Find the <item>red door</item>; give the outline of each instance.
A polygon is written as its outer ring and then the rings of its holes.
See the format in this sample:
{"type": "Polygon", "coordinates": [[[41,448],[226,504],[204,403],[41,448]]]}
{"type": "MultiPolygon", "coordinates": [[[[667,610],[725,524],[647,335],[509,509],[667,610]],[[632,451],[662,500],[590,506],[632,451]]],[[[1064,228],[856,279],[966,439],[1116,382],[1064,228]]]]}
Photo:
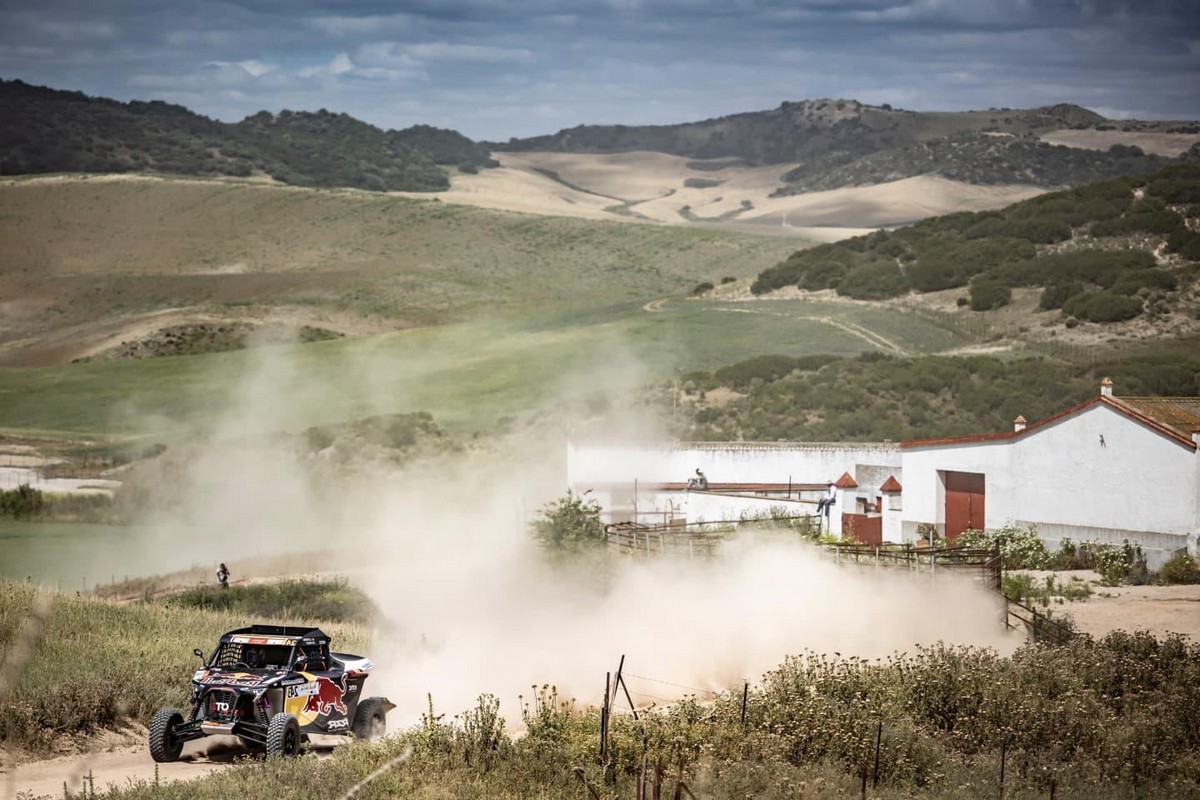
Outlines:
{"type": "Polygon", "coordinates": [[[985,525],[985,483],[983,474],[946,471],[945,476],[945,538],[952,543],[964,531],[970,529],[983,530],[985,525]]]}
{"type": "Polygon", "coordinates": [[[852,514],[842,513],[842,527],[843,539],[855,541],[859,543],[874,546],[882,546],[882,516],[870,516],[866,514],[852,514]]]}

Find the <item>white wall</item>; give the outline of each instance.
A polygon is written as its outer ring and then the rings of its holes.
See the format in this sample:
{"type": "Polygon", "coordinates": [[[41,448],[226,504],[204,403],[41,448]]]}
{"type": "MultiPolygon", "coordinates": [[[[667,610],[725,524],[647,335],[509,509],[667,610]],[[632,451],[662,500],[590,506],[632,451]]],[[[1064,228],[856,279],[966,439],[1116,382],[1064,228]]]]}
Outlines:
{"type": "Polygon", "coordinates": [[[618,483],[654,483],[685,482],[699,467],[713,483],[798,483],[821,484],[838,478],[845,472],[855,475],[856,465],[869,465],[898,471],[901,461],[899,447],[893,444],[777,443],[724,443],[638,444],[568,443],[567,482],[572,487],[618,483]]]}
{"type": "Polygon", "coordinates": [[[1184,534],[1196,530],[1198,515],[1197,453],[1105,405],[1097,404],[1076,414],[1013,439],[906,449],[903,453],[903,521],[908,536],[918,522],[944,523],[944,491],[938,470],[983,473],[985,477],[985,518],[988,529],[1023,523],[1072,527],[1184,534]]]}

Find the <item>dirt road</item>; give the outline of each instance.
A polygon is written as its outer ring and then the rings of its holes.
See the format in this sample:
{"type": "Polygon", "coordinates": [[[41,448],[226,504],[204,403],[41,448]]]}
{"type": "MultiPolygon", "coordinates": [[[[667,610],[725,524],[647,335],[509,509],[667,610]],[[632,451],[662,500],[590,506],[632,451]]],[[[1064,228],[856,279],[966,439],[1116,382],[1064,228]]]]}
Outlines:
{"type": "MultiPolygon", "coordinates": [[[[63,796],[64,786],[74,795],[84,790],[102,792],[113,786],[125,786],[138,783],[166,783],[196,779],[238,763],[239,759],[256,757],[235,737],[218,737],[186,743],[179,762],[157,765],[151,758],[144,740],[144,728],[138,736],[122,735],[120,745],[108,745],[104,750],[18,764],[14,772],[0,769],[0,800],[15,800],[18,796],[27,800],[45,797],[58,798],[63,796]]],[[[344,736],[319,736],[309,745],[321,758],[328,757],[337,747],[347,744],[344,736]]]]}
{"type": "Polygon", "coordinates": [[[151,759],[146,745],[126,745],[110,751],[81,754],[21,764],[11,773],[0,775],[0,797],[11,799],[18,797],[63,797],[64,786],[74,795],[84,790],[102,792],[113,786],[126,786],[133,783],[173,782],[201,777],[231,764],[237,756],[246,754],[232,739],[231,743],[195,742],[185,745],[183,760],[176,763],[156,765],[151,759]]]}

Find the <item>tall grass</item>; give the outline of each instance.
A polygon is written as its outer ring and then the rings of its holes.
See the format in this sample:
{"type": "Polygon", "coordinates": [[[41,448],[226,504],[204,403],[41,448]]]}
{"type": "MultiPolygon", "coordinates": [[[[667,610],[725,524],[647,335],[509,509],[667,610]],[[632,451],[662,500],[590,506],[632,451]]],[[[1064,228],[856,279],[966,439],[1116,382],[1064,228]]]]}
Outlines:
{"type": "Polygon", "coordinates": [[[421,724],[379,745],[350,747],[323,761],[260,762],[185,785],[135,787],[111,793],[113,798],[222,798],[237,796],[339,797],[377,769],[391,764],[356,797],[472,798],[640,797],[639,786],[649,785],[646,796],[678,797],[680,781],[698,798],[843,798],[867,793],[876,798],[1055,798],[1086,800],[1200,797],[1200,729],[1193,714],[1200,697],[1200,647],[1177,638],[1119,633],[1097,642],[1081,638],[1064,647],[1027,646],[1008,659],[986,650],[939,646],[877,662],[810,654],[788,659],[747,692],[744,712],[741,686],[704,702],[688,697],[667,706],[611,716],[608,763],[598,763],[600,720],[595,708],[579,709],[547,687],[536,688],[523,707],[524,736],[513,737],[494,715],[495,699],[483,694],[476,706],[449,718],[431,705],[421,724]]]}
{"type": "Polygon", "coordinates": [[[210,585],[194,587],[169,596],[163,601],[166,605],[180,609],[189,608],[243,615],[242,619],[291,620],[321,620],[367,624],[378,616],[378,609],[364,593],[343,579],[312,581],[292,579],[273,582],[234,586],[224,589],[210,585]]]}

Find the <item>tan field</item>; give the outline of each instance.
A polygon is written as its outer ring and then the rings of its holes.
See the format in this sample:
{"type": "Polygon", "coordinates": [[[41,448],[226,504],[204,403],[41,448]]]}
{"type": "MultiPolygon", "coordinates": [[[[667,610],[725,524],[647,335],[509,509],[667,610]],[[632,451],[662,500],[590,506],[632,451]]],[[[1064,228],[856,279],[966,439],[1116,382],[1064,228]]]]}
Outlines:
{"type": "Polygon", "coordinates": [[[1145,153],[1170,157],[1179,156],[1200,140],[1200,134],[1187,134],[1146,131],[1118,131],[1063,129],[1044,134],[1040,139],[1050,144],[1104,151],[1117,144],[1140,147],[1145,153]]]}
{"type": "Polygon", "coordinates": [[[451,189],[438,195],[446,201],[543,215],[634,220],[674,225],[718,226],[722,229],[807,238],[826,241],[955,211],[997,208],[1044,192],[1035,186],[978,186],[925,175],[882,184],[779,197],[770,195],[785,184],[779,179],[792,165],[758,167],[726,166],[716,169],[696,169],[689,165],[705,162],[658,153],[584,154],[532,152],[497,154],[502,167],[472,175],[456,175],[451,189]],[[685,186],[689,179],[716,185],[685,186]]]}

